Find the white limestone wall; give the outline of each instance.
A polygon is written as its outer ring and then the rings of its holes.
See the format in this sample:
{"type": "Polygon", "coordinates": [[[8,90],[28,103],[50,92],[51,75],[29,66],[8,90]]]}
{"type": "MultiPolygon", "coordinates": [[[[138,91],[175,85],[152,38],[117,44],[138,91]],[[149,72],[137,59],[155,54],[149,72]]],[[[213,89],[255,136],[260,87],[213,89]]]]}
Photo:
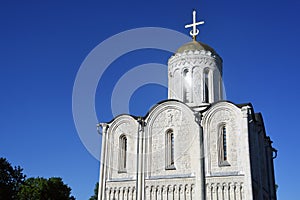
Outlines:
{"type": "Polygon", "coordinates": [[[227,102],[223,102],[219,103],[210,109],[205,115],[203,120],[205,148],[206,168],[206,174],[209,175],[218,173],[229,172],[234,172],[240,174],[244,174],[243,169],[243,157],[245,152],[240,152],[241,148],[241,144],[240,142],[243,136],[241,133],[242,129],[241,125],[242,123],[242,115],[240,110],[235,106],[227,102]],[[225,124],[227,132],[227,151],[228,157],[227,161],[230,166],[225,167],[220,165],[220,146],[222,138],[220,130],[223,124],[225,124]]]}
{"type": "Polygon", "coordinates": [[[252,199],[252,184],[250,160],[249,140],[248,129],[248,107],[241,109],[229,102],[219,102],[211,107],[204,115],[202,123],[203,127],[205,163],[205,171],[207,186],[212,189],[207,190],[207,194],[212,200],[217,199],[228,199],[227,196],[223,198],[218,197],[218,192],[223,195],[223,190],[230,194],[235,195],[235,199],[241,199],[244,195],[245,199],[252,199]],[[222,165],[220,155],[220,141],[222,139],[220,127],[225,124],[227,132],[227,161],[222,165]],[[244,188],[241,196],[240,186],[244,188]],[[234,193],[232,193],[234,187],[234,193]]]}
{"type": "MultiPolygon", "coordinates": [[[[144,174],[140,177],[145,177],[145,185],[143,193],[143,199],[179,198],[184,199],[199,199],[199,189],[201,188],[200,173],[200,151],[199,134],[200,130],[195,118],[193,111],[188,107],[180,102],[174,101],[169,101],[160,104],[152,109],[146,119],[146,125],[144,129],[145,140],[144,150],[145,154],[143,156],[144,162],[142,170],[144,174]],[[168,129],[172,129],[174,133],[174,147],[175,169],[170,170],[166,168],[166,161],[165,163],[166,153],[165,149],[166,139],[165,134],[168,129]]],[[[137,134],[139,127],[137,120],[128,115],[121,115],[112,121],[109,125],[108,131],[107,150],[105,163],[106,171],[100,187],[104,188],[102,195],[102,199],[135,199],[137,194],[137,184],[136,174],[137,172],[137,134]],[[128,151],[126,173],[119,171],[119,140],[120,136],[126,134],[128,151]]]]}
{"type": "Polygon", "coordinates": [[[149,138],[147,145],[147,153],[146,170],[146,181],[153,180],[168,179],[169,185],[175,188],[180,188],[176,179],[185,180],[195,179],[193,183],[195,188],[196,199],[200,199],[201,188],[203,187],[201,178],[200,143],[200,127],[195,120],[194,112],[185,105],[180,102],[174,101],[169,101],[161,104],[152,110],[146,120],[147,124],[145,131],[147,138],[149,138]],[[166,140],[165,135],[167,130],[172,129],[174,133],[174,157],[175,163],[174,165],[175,169],[166,169],[166,161],[165,163],[166,155],[166,140]]]}
{"type": "MultiPolygon", "coordinates": [[[[270,144],[265,139],[259,125],[253,125],[252,108],[246,105],[240,108],[229,102],[218,102],[207,109],[203,114],[201,123],[202,131],[196,119],[197,114],[184,104],[178,101],[165,101],[154,107],[145,118],[143,155],[142,180],[142,186],[138,185],[136,180],[137,152],[137,134],[139,127],[137,120],[128,115],[119,116],[109,124],[108,135],[108,145],[106,165],[107,169],[104,175],[104,181],[102,199],[115,199],[119,200],[128,199],[135,199],[137,194],[137,188],[142,187],[142,199],[156,200],[161,199],[201,199],[202,187],[206,189],[205,198],[209,200],[222,200],[233,199],[237,200],[262,198],[267,197],[268,188],[266,188],[269,182],[267,178],[266,167],[259,166],[271,162],[264,156],[258,156],[265,151],[264,146],[270,144]],[[128,157],[126,173],[119,173],[118,168],[119,138],[122,134],[126,134],[128,143],[128,157]],[[174,156],[175,160],[174,169],[166,169],[166,133],[170,128],[174,132],[174,156]],[[219,145],[220,137],[219,126],[226,124],[227,134],[227,147],[228,163],[220,166],[219,153],[219,145]],[[200,152],[202,144],[204,146],[205,182],[201,174],[201,161],[200,152]],[[204,144],[200,142],[200,135],[203,131],[204,144]],[[256,194],[252,189],[267,192],[256,194]],[[252,158],[250,161],[250,143],[251,147],[252,158]]],[[[276,194],[270,198],[276,200],[276,194]]],[[[268,149],[270,157],[272,152],[268,149]]]]}
{"type": "Polygon", "coordinates": [[[109,149],[108,156],[107,165],[108,169],[107,180],[130,180],[135,179],[136,175],[137,157],[137,141],[138,123],[135,119],[128,115],[122,115],[117,117],[110,126],[108,134],[109,135],[108,148],[109,149]],[[127,139],[127,152],[126,173],[119,171],[119,156],[120,148],[119,139],[121,135],[125,135],[127,139]]]}

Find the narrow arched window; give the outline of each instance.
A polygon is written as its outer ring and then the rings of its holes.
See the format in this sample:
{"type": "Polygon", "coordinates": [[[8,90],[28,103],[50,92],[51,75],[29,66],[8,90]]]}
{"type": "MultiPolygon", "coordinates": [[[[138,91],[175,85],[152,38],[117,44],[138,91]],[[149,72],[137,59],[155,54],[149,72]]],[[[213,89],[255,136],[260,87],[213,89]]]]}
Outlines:
{"type": "Polygon", "coordinates": [[[228,158],[228,132],[225,124],[220,127],[220,136],[219,141],[220,139],[219,146],[219,162],[220,166],[227,166],[229,165],[228,158]]]}
{"type": "Polygon", "coordinates": [[[170,137],[170,144],[171,142],[170,147],[170,164],[173,165],[174,165],[174,136],[173,132],[172,132],[169,137],[170,137]]]}
{"type": "Polygon", "coordinates": [[[126,172],[127,162],[127,139],[125,135],[121,135],[119,139],[119,172],[126,172]]]}
{"type": "Polygon", "coordinates": [[[166,169],[175,169],[174,156],[174,149],[175,145],[174,136],[173,130],[169,129],[166,133],[166,149],[165,147],[166,151],[166,169]]]}
{"type": "Polygon", "coordinates": [[[203,89],[203,102],[205,103],[209,103],[209,72],[207,69],[204,73],[203,89]]]}
{"type": "Polygon", "coordinates": [[[183,72],[183,102],[190,103],[191,101],[191,91],[190,93],[191,85],[191,75],[188,69],[185,69],[183,72]]]}
{"type": "Polygon", "coordinates": [[[222,137],[223,143],[222,141],[223,153],[223,161],[226,161],[227,159],[227,135],[226,128],[224,125],[222,128],[222,137]]]}

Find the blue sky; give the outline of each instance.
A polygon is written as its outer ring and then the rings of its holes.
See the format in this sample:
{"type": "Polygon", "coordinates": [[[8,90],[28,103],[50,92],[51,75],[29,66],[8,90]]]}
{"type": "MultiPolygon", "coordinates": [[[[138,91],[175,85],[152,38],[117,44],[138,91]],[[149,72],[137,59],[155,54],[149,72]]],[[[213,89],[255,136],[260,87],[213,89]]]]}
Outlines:
{"type": "MultiPolygon", "coordinates": [[[[219,0],[207,1],[169,1],[118,1],[104,2],[92,0],[86,1],[1,1],[0,10],[0,88],[1,92],[0,105],[0,156],[6,157],[13,165],[20,165],[28,176],[40,176],[44,177],[59,176],[72,188],[72,194],[78,199],[88,199],[92,194],[99,175],[99,161],[90,154],[80,140],[74,124],[72,112],[72,91],[77,72],[85,58],[98,44],[111,36],[126,30],[141,27],[162,27],[188,34],[183,25],[191,21],[191,13],[194,8],[198,11],[198,19],[205,19],[205,25],[201,26],[200,40],[214,48],[223,59],[223,72],[227,99],[236,103],[252,102],[256,112],[262,112],[267,130],[279,152],[278,157],[275,161],[276,182],[279,186],[278,195],[279,199],[294,199],[297,195],[300,159],[298,159],[300,138],[298,129],[300,89],[299,79],[300,13],[300,2],[295,0],[281,0],[223,1],[219,0]]],[[[110,97],[115,84],[121,76],[133,67],[140,64],[154,62],[166,64],[170,53],[157,50],[145,49],[123,55],[106,70],[98,85],[95,105],[99,121],[109,121],[113,118],[110,108],[110,97]]],[[[145,115],[148,109],[157,102],[167,98],[166,88],[153,84],[139,88],[132,96],[130,102],[130,112],[135,115],[145,115]]]]}

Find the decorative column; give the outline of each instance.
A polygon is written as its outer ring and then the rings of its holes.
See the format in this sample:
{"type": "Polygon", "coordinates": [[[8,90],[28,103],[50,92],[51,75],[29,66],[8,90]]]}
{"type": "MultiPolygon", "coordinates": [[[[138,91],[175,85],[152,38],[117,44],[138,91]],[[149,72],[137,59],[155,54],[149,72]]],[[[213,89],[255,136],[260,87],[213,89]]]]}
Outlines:
{"type": "Polygon", "coordinates": [[[124,200],[128,200],[128,188],[126,187],[124,187],[124,191],[123,196],[124,194],[124,200]]]}
{"type": "Polygon", "coordinates": [[[230,199],[235,199],[235,187],[233,183],[230,183],[229,188],[229,196],[230,198],[228,199],[232,200],[230,199]]]}
{"type": "Polygon", "coordinates": [[[98,124],[97,125],[97,130],[99,134],[101,134],[100,129],[101,126],[102,128],[102,137],[101,154],[101,158],[100,163],[101,167],[99,181],[98,196],[98,200],[104,200],[105,198],[106,179],[106,171],[107,165],[106,161],[107,147],[107,131],[109,127],[108,124],[104,123],[100,123],[98,124]]]}
{"type": "Polygon", "coordinates": [[[179,189],[177,185],[175,185],[174,188],[174,198],[175,200],[179,199],[179,189]]]}
{"type": "Polygon", "coordinates": [[[145,190],[146,194],[147,195],[145,195],[147,200],[150,200],[150,195],[151,191],[149,186],[146,186],[145,190]]]}
{"type": "MultiPolygon", "coordinates": [[[[192,200],[196,200],[195,191],[195,186],[193,183],[191,186],[191,198],[192,200]]],[[[204,193],[204,195],[205,195],[205,194],[204,193]]]]}
{"type": "Polygon", "coordinates": [[[237,183],[236,186],[236,200],[241,200],[241,192],[240,189],[241,191],[241,187],[240,183],[237,183]]]}
{"type": "Polygon", "coordinates": [[[132,200],[136,200],[136,190],[134,186],[132,189],[132,200]]]}
{"type": "Polygon", "coordinates": [[[184,192],[185,194],[185,189],[183,185],[180,185],[179,188],[179,199],[182,200],[180,199],[185,199],[185,195],[184,192]]]}
{"type": "MultiPolygon", "coordinates": [[[[240,186],[241,200],[244,200],[245,199],[244,194],[244,190],[243,192],[244,188],[243,184],[242,182],[240,186]]],[[[275,198],[274,200],[276,200],[275,198]]]]}
{"type": "Polygon", "coordinates": [[[173,186],[171,185],[169,186],[168,187],[168,199],[173,200],[174,198],[174,194],[173,193],[174,189],[173,191],[173,186]]]}
{"type": "Polygon", "coordinates": [[[143,118],[141,117],[139,117],[137,121],[138,121],[139,125],[137,137],[137,172],[136,191],[136,200],[144,200],[145,193],[144,186],[144,163],[144,157],[143,153],[144,145],[144,128],[146,124],[143,118]]]}
{"type": "Polygon", "coordinates": [[[163,200],[162,196],[163,192],[162,194],[162,189],[159,185],[157,188],[157,200],[163,200]]]}
{"type": "Polygon", "coordinates": [[[120,196],[121,198],[122,189],[121,187],[117,188],[116,197],[115,196],[116,200],[120,200],[121,199],[120,196]]]}
{"type": "Polygon", "coordinates": [[[112,187],[110,194],[110,200],[113,200],[114,199],[114,195],[115,191],[112,187]]]}
{"type": "Polygon", "coordinates": [[[186,200],[191,200],[191,186],[190,185],[186,185],[186,189],[185,187],[186,191],[186,200]]]}
{"type": "Polygon", "coordinates": [[[222,189],[223,189],[221,184],[219,182],[217,185],[217,189],[218,199],[223,199],[223,193],[222,189]]]}
{"type": "Polygon", "coordinates": [[[207,190],[206,196],[206,200],[212,200],[212,196],[211,192],[212,188],[211,189],[211,184],[207,184],[206,192],[207,190]]]}
{"type": "Polygon", "coordinates": [[[212,191],[212,199],[214,200],[218,200],[217,193],[217,185],[216,184],[212,184],[212,188],[213,186],[212,191]]]}
{"type": "Polygon", "coordinates": [[[128,189],[128,200],[133,200],[132,195],[132,188],[130,186],[128,189]]]}
{"type": "Polygon", "coordinates": [[[163,184],[162,189],[162,198],[163,200],[167,199],[168,191],[166,190],[168,190],[167,186],[164,186],[163,184]]]}
{"type": "Polygon", "coordinates": [[[156,200],[156,190],[155,186],[151,186],[150,195],[151,193],[150,200],[156,200]]]}
{"type": "Polygon", "coordinates": [[[120,200],[124,200],[124,188],[121,187],[119,190],[119,195],[118,199],[120,200]]]}
{"type": "MultiPolygon", "coordinates": [[[[106,198],[103,199],[110,200],[110,189],[108,188],[106,188],[106,198]]],[[[99,194],[98,197],[99,199],[99,194]]],[[[99,186],[100,186],[100,185],[99,184],[99,186]]]]}
{"type": "Polygon", "coordinates": [[[229,200],[228,189],[227,183],[224,183],[223,186],[223,192],[224,196],[223,199],[225,200],[229,200]]]}
{"type": "Polygon", "coordinates": [[[199,176],[197,176],[196,183],[196,189],[197,199],[201,200],[205,200],[206,193],[205,168],[205,163],[204,150],[203,131],[203,127],[201,126],[202,114],[199,112],[201,111],[195,111],[194,113],[195,119],[195,123],[196,121],[199,127],[199,144],[200,152],[199,159],[200,161],[199,166],[200,164],[199,171],[199,176]]]}

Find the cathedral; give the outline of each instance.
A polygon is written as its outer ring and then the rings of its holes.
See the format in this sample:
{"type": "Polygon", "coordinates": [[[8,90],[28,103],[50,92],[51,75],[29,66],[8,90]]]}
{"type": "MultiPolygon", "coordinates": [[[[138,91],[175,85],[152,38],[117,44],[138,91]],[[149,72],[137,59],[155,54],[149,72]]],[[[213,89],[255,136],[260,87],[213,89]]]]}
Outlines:
{"type": "Polygon", "coordinates": [[[272,142],[266,133],[261,113],[255,113],[253,106],[249,103],[245,104],[237,104],[223,99],[222,68],[222,59],[212,47],[196,40],[199,30],[195,27],[205,22],[196,22],[196,12],[193,11],[193,24],[185,26],[192,29],[190,33],[192,37],[191,42],[182,45],[168,60],[168,99],[158,103],[143,117],[138,117],[127,114],[121,114],[108,123],[99,123],[102,129],[102,141],[98,200],[253,200],[276,200],[276,191],[273,160],[276,156],[276,151],[272,146],[272,142]]]}

